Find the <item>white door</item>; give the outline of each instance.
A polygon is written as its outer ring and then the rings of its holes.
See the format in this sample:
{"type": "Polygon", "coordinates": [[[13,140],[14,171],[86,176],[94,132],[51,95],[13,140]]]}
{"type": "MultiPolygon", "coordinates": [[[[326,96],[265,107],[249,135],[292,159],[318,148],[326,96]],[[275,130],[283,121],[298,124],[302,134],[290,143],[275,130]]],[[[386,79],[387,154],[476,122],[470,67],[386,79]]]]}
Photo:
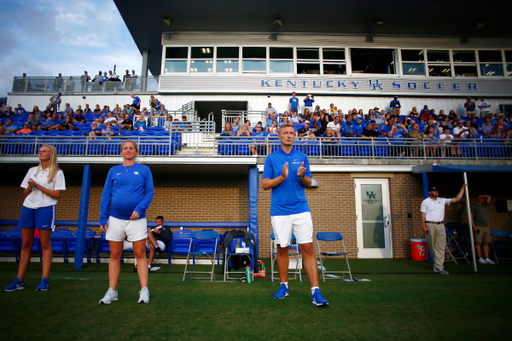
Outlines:
{"type": "Polygon", "coordinates": [[[357,232],[358,258],[392,258],[392,248],[389,186],[387,179],[355,179],[356,214],[357,232]]]}

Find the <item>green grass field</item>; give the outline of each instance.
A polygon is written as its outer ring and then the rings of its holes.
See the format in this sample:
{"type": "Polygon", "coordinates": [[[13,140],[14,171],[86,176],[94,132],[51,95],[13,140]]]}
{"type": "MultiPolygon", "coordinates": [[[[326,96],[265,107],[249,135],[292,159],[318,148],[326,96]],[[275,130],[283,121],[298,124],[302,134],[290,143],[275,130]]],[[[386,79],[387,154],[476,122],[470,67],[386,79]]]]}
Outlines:
{"type": "MultiPolygon", "coordinates": [[[[158,272],[150,274],[150,304],[137,304],[139,286],[137,275],[131,271],[133,266],[124,264],[119,285],[119,301],[108,305],[97,305],[108,287],[107,265],[85,265],[84,270],[75,271],[72,264],[53,264],[49,292],[35,292],[40,279],[40,264],[32,263],[27,274],[25,290],[0,294],[0,335],[2,340],[256,340],[264,339],[333,340],[512,340],[511,310],[512,306],[512,265],[480,266],[478,275],[473,274],[471,265],[447,263],[446,267],[451,275],[445,276],[432,273],[431,264],[409,260],[350,260],[353,272],[359,279],[366,278],[372,282],[348,282],[333,280],[320,284],[323,295],[331,303],[329,308],[317,308],[311,304],[309,286],[305,275],[302,282],[290,281],[290,296],[281,301],[272,299],[279,283],[271,283],[267,268],[267,279],[256,279],[253,285],[236,281],[222,283],[221,267],[217,269],[216,282],[182,280],[183,266],[163,266],[158,272]]],[[[17,265],[13,263],[0,263],[0,285],[5,286],[15,278],[17,265]]],[[[341,260],[330,260],[325,267],[332,269],[341,267],[341,260]]]]}

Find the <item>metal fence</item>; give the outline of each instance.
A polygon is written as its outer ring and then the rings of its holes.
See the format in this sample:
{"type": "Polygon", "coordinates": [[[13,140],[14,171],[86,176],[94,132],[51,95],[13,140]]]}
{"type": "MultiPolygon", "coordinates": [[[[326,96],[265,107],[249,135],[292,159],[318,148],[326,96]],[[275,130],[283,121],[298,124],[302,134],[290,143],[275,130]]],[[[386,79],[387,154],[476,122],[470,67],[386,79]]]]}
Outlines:
{"type": "MultiPolygon", "coordinates": [[[[161,114],[160,112],[156,112],[153,116],[145,116],[146,122],[151,126],[160,126],[165,127],[167,119],[170,115],[174,121],[176,119],[183,120],[183,117],[186,117],[186,121],[199,121],[197,111],[186,111],[186,112],[179,110],[174,111],[168,110],[166,114],[161,114]]],[[[137,121],[140,115],[134,115],[133,122],[137,121]]]]}
{"type": "Polygon", "coordinates": [[[84,93],[107,92],[158,92],[158,77],[149,77],[127,78],[123,81],[87,82],[80,76],[69,76],[64,78],[46,77],[32,77],[28,78],[18,77],[14,77],[12,92],[15,93],[55,93],[59,92],[66,93],[84,93]]]}
{"type": "Polygon", "coordinates": [[[252,126],[255,126],[258,121],[262,121],[264,127],[266,122],[265,111],[250,111],[228,110],[222,110],[222,128],[224,128],[226,122],[230,122],[232,125],[235,120],[238,116],[240,119],[240,124],[243,124],[246,120],[250,121],[252,126]]]}
{"type": "MultiPolygon", "coordinates": [[[[60,155],[75,156],[119,156],[121,143],[128,138],[138,142],[141,156],[172,156],[217,157],[249,157],[258,156],[263,157],[279,149],[281,145],[277,136],[259,137],[220,137],[215,135],[215,123],[208,121],[175,122],[170,130],[136,131],[131,132],[120,131],[118,136],[106,137],[72,136],[66,132],[67,136],[52,135],[44,136],[3,136],[0,140],[0,158],[4,156],[36,156],[41,145],[46,143],[54,145],[60,155]]],[[[460,140],[436,142],[419,141],[414,139],[393,139],[383,138],[371,139],[349,138],[323,138],[296,139],[293,148],[307,154],[310,158],[329,159],[422,159],[508,160],[512,159],[512,144],[507,140],[488,139],[460,140]]]]}

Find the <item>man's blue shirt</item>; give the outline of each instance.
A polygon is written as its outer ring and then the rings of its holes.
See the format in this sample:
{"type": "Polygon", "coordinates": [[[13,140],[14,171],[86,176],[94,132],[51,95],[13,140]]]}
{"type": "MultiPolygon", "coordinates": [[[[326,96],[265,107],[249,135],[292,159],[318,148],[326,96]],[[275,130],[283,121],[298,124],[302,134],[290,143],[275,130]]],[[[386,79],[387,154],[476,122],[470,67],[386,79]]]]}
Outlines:
{"type": "Polygon", "coordinates": [[[291,215],[306,212],[310,212],[310,210],[302,183],[297,174],[298,170],[303,162],[306,169],[305,176],[312,177],[308,158],[304,153],[294,149],[288,154],[281,149],[273,153],[269,154],[266,158],[262,179],[273,179],[281,175],[284,164],[288,161],[288,177],[276,187],[272,188],[271,203],[271,208],[270,212],[271,216],[291,215]]]}
{"type": "Polygon", "coordinates": [[[299,99],[296,97],[291,97],[289,101],[290,105],[290,108],[297,108],[298,106],[299,99]]]}

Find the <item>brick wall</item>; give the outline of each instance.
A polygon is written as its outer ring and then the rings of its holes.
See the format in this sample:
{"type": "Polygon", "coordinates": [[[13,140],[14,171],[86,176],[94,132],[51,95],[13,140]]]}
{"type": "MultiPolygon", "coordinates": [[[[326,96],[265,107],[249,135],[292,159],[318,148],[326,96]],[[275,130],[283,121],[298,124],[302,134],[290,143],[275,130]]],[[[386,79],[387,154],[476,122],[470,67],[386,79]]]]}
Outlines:
{"type": "MultiPolygon", "coordinates": [[[[248,184],[246,175],[234,175],[224,176],[203,174],[199,175],[186,174],[169,176],[154,173],[155,197],[151,206],[147,213],[150,220],[161,214],[169,221],[209,221],[218,222],[227,221],[234,222],[249,221],[248,200],[248,184]]],[[[306,190],[312,214],[315,231],[338,231],[343,234],[350,258],[357,258],[354,179],[365,174],[336,173],[313,173],[314,178],[319,182],[319,188],[306,190]]],[[[394,258],[410,258],[409,238],[424,238],[421,228],[420,204],[423,199],[422,180],[420,175],[413,175],[406,173],[395,173],[388,176],[390,188],[391,212],[394,258]]],[[[68,185],[57,206],[57,220],[77,220],[81,186],[81,177],[66,174],[68,185]]],[[[21,210],[23,199],[22,190],[19,186],[22,180],[16,178],[9,182],[15,185],[0,185],[0,219],[18,219],[21,210]]],[[[261,187],[261,173],[258,208],[261,257],[269,257],[270,244],[269,239],[272,230],[269,211],[270,205],[271,191],[264,191],[261,187]]],[[[488,191],[493,197],[489,210],[492,226],[496,229],[511,229],[512,213],[497,213],[495,205],[497,199],[511,199],[507,196],[509,184],[505,183],[499,188],[492,188],[488,191]]],[[[88,220],[99,221],[99,203],[106,174],[100,173],[93,176],[88,220]]],[[[448,175],[433,175],[431,181],[441,188],[441,197],[455,197],[462,183],[460,174],[456,177],[448,175]]],[[[465,203],[461,202],[446,207],[446,221],[467,223],[465,203]]],[[[472,188],[477,188],[481,185],[474,179],[472,188]]],[[[487,179],[481,183],[488,183],[487,179]]]]}

